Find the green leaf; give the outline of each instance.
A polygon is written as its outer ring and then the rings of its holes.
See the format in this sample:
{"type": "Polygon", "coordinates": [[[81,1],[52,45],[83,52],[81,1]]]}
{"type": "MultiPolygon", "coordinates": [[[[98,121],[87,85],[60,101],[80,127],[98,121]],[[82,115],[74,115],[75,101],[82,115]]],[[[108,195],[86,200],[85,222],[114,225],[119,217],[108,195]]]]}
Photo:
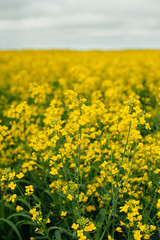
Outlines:
{"type": "Polygon", "coordinates": [[[100,223],[102,225],[105,218],[106,213],[106,209],[104,208],[100,209],[100,210],[96,218],[96,223],[100,223]]]}
{"type": "Polygon", "coordinates": [[[39,236],[38,237],[34,237],[34,239],[39,239],[37,240],[42,239],[48,239],[48,237],[46,236],[41,236],[43,237],[39,236]]]}
{"type": "Polygon", "coordinates": [[[25,225],[26,221],[27,220],[22,220],[18,222],[17,221],[15,225],[18,227],[22,225],[25,225]]]}
{"type": "Polygon", "coordinates": [[[15,207],[13,207],[13,205],[6,202],[5,201],[4,206],[10,209],[15,211],[15,207]]]}
{"type": "Polygon", "coordinates": [[[100,236],[102,228],[103,223],[105,219],[106,211],[106,209],[102,208],[99,212],[96,218],[96,225],[97,229],[94,235],[94,239],[97,240],[101,239],[100,238],[100,236]]]}
{"type": "Polygon", "coordinates": [[[52,230],[60,230],[61,232],[65,232],[66,234],[73,237],[73,235],[69,232],[66,230],[62,228],[56,227],[57,226],[53,227],[55,226],[48,228],[47,233],[50,234],[48,233],[52,230]]]}
{"type": "Polygon", "coordinates": [[[56,240],[62,240],[61,235],[62,231],[60,230],[56,230],[55,232],[55,236],[56,240]]]}
{"type": "Polygon", "coordinates": [[[28,184],[29,186],[30,182],[29,181],[22,179],[18,179],[20,180],[15,180],[15,184],[16,183],[22,182],[21,183],[23,182],[28,184]]]}
{"type": "Polygon", "coordinates": [[[34,194],[32,194],[33,198],[38,202],[41,202],[39,198],[34,194]]]}
{"type": "Polygon", "coordinates": [[[51,230],[56,230],[60,228],[58,227],[56,227],[52,226],[54,227],[49,227],[47,231],[48,234],[51,230]]]}
{"type": "Polygon", "coordinates": [[[65,195],[63,193],[56,191],[57,195],[61,197],[65,197],[65,195]]]}
{"type": "Polygon", "coordinates": [[[8,220],[12,218],[12,217],[16,217],[20,216],[30,219],[32,218],[28,215],[24,213],[15,213],[11,215],[7,218],[8,220]]]}
{"type": "Polygon", "coordinates": [[[7,219],[1,218],[0,217],[0,221],[4,221],[5,222],[9,225],[10,225],[10,226],[16,233],[19,239],[20,240],[22,240],[20,233],[17,228],[13,222],[7,219]]]}
{"type": "Polygon", "coordinates": [[[26,225],[30,225],[37,226],[37,224],[38,223],[27,220],[22,220],[17,223],[15,224],[18,225],[23,225],[21,224],[26,225]],[[22,223],[22,221],[23,221],[23,222],[22,223]]]}
{"type": "Polygon", "coordinates": [[[73,233],[74,238],[76,236],[77,232],[75,230],[73,233]]]}

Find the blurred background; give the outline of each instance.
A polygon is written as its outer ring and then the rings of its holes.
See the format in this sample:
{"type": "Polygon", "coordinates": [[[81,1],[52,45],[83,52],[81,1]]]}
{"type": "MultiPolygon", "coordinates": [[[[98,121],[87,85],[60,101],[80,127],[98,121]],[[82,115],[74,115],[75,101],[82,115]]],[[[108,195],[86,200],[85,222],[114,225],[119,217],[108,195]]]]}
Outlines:
{"type": "Polygon", "coordinates": [[[131,49],[160,49],[160,0],[90,0],[0,0],[0,49],[72,49],[83,50],[98,49],[102,50],[131,49]]]}

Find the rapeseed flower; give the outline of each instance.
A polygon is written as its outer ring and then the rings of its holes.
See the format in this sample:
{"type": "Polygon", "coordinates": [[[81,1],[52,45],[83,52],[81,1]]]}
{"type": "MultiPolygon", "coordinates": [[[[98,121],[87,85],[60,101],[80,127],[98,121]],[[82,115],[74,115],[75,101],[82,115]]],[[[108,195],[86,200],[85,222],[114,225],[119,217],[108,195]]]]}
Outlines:
{"type": "Polygon", "coordinates": [[[33,195],[34,190],[33,185],[28,185],[30,186],[25,186],[26,191],[25,194],[25,195],[30,196],[32,193],[33,195]]]}

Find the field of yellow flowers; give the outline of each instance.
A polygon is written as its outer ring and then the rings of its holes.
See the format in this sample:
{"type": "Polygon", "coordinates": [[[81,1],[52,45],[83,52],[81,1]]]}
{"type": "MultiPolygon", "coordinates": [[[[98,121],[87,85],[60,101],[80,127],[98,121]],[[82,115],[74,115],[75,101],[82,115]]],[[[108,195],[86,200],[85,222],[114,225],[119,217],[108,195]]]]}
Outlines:
{"type": "Polygon", "coordinates": [[[79,52],[63,50],[47,51],[0,51],[0,58],[0,240],[32,240],[37,239],[60,240],[142,240],[147,239],[160,240],[160,115],[159,111],[160,103],[160,51],[153,50],[137,51],[112,51],[108,52],[98,51],[79,52]]]}

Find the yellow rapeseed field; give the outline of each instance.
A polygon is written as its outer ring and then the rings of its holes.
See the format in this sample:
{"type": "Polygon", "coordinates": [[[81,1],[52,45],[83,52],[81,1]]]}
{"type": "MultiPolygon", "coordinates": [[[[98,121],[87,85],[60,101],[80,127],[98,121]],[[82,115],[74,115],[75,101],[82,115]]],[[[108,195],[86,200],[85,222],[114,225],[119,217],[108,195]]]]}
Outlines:
{"type": "Polygon", "coordinates": [[[82,52],[63,50],[51,50],[47,51],[0,51],[0,58],[0,240],[32,240],[36,239],[63,240],[75,239],[84,240],[142,240],[147,239],[160,240],[160,115],[159,111],[160,103],[160,51],[152,50],[138,51],[94,51],[82,52]]]}

